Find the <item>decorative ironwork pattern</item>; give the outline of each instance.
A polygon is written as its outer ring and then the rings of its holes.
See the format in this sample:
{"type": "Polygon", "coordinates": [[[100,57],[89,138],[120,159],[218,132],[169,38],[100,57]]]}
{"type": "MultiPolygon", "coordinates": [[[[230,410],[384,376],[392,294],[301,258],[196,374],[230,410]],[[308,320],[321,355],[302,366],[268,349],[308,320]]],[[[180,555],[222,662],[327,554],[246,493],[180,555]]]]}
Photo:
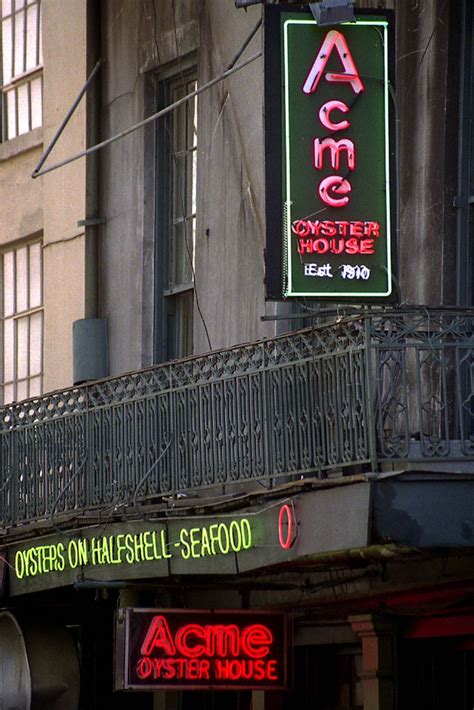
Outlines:
{"type": "Polygon", "coordinates": [[[398,465],[415,460],[436,461],[474,461],[474,311],[433,309],[403,310],[396,309],[350,317],[276,338],[177,361],[102,381],[53,393],[0,409],[0,524],[7,525],[42,519],[55,514],[99,509],[116,510],[150,498],[208,488],[306,475],[325,476],[329,472],[352,472],[356,466],[376,471],[385,461],[398,465]]]}

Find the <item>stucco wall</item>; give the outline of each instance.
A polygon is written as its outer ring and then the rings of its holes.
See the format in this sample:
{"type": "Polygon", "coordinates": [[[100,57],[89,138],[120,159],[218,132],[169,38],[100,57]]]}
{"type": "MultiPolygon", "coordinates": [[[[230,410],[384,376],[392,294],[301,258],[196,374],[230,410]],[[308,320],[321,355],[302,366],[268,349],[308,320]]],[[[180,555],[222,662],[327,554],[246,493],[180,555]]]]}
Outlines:
{"type": "MultiPolygon", "coordinates": [[[[204,326],[205,320],[212,349],[275,334],[279,323],[263,323],[260,316],[273,312],[275,307],[264,302],[264,235],[263,62],[262,58],[199,96],[198,165],[198,211],[196,245],[196,288],[200,309],[195,309],[195,352],[210,349],[204,326]]],[[[449,3],[438,0],[429,3],[407,2],[396,6],[397,68],[396,99],[399,120],[400,222],[400,283],[403,303],[438,304],[446,295],[443,273],[455,244],[455,228],[445,231],[451,208],[445,198],[445,120],[448,55],[449,3]]],[[[198,49],[198,74],[201,85],[223,72],[261,16],[261,5],[238,11],[230,1],[109,0],[103,3],[103,52],[108,62],[103,75],[103,137],[110,136],[142,119],[146,110],[153,111],[147,92],[148,77],[198,49]]],[[[139,130],[101,152],[101,214],[107,221],[100,238],[100,315],[109,318],[112,374],[151,364],[153,344],[153,293],[154,227],[153,186],[154,159],[145,130],[139,130]]],[[[248,57],[262,48],[262,38],[259,30],[242,57],[248,57]]],[[[383,3],[373,0],[361,0],[359,7],[394,8],[392,0],[383,3]]]]}
{"type": "MultiPolygon", "coordinates": [[[[99,255],[99,307],[101,316],[108,318],[111,374],[118,373],[142,366],[143,246],[144,233],[143,225],[144,180],[143,166],[144,131],[138,131],[115,143],[100,153],[101,200],[100,204],[101,216],[107,220],[100,232],[99,255]]],[[[130,126],[143,118],[143,72],[140,73],[142,50],[140,36],[152,19],[145,3],[132,0],[114,0],[102,3],[103,30],[102,37],[103,54],[106,58],[102,79],[101,128],[103,137],[108,137],[130,126]]]]}
{"type": "Polygon", "coordinates": [[[31,178],[31,174],[41,154],[43,131],[41,128],[0,145],[0,197],[1,201],[0,216],[0,247],[8,244],[13,241],[30,237],[41,232],[42,228],[42,185],[40,180],[35,183],[31,178]]]}
{"type": "MultiPolygon", "coordinates": [[[[263,57],[251,64],[202,95],[200,101],[198,182],[200,189],[198,195],[198,220],[196,262],[196,279],[200,303],[208,328],[212,347],[217,348],[272,335],[275,327],[273,323],[263,323],[260,319],[266,312],[264,297],[264,260],[265,234],[263,185],[264,181],[263,106],[263,57]]],[[[233,4],[212,0],[204,5],[201,24],[200,82],[204,83],[223,73],[261,17],[261,6],[250,7],[247,12],[236,10],[233,4]]],[[[241,62],[262,50],[262,34],[259,30],[242,56],[241,62]]],[[[198,351],[209,349],[201,321],[196,317],[196,347],[198,351]]]]}
{"type": "Polygon", "coordinates": [[[395,90],[399,137],[399,171],[400,181],[399,204],[399,270],[401,294],[403,303],[437,305],[443,302],[454,303],[455,281],[453,270],[453,260],[456,248],[455,219],[453,212],[452,197],[454,185],[447,184],[446,160],[457,155],[457,143],[446,146],[446,119],[449,111],[448,84],[458,80],[457,71],[448,76],[448,43],[450,28],[450,3],[442,0],[409,0],[405,2],[360,0],[358,7],[395,9],[396,55],[396,73],[395,90]],[[451,155],[447,157],[446,148],[451,155]]]}
{"type": "MultiPolygon", "coordinates": [[[[263,282],[263,202],[262,59],[199,97],[198,156],[198,191],[196,253],[196,288],[201,312],[209,331],[212,349],[274,333],[274,324],[262,324],[259,317],[265,313],[263,282]]],[[[103,44],[107,65],[104,75],[102,128],[104,136],[112,135],[142,119],[147,102],[146,87],[152,72],[161,77],[161,67],[168,68],[200,47],[198,58],[199,82],[203,83],[222,73],[260,17],[261,7],[250,8],[248,12],[238,12],[233,5],[219,0],[205,3],[186,1],[173,4],[162,0],[133,2],[129,0],[115,0],[103,4],[103,44]]],[[[101,214],[108,221],[101,231],[99,268],[100,314],[109,320],[111,372],[116,373],[152,362],[153,336],[153,278],[154,232],[153,193],[145,189],[145,174],[151,184],[155,158],[150,153],[144,154],[147,133],[141,129],[104,150],[101,156],[101,214]]],[[[209,350],[200,312],[195,308],[195,352],[209,350]]],[[[260,31],[243,57],[247,57],[261,49],[260,31]]]]}
{"type": "MultiPolygon", "coordinates": [[[[97,197],[98,187],[86,179],[87,162],[83,159],[35,181],[30,178],[33,167],[83,84],[88,73],[87,4],[86,0],[43,0],[44,127],[0,146],[0,247],[43,232],[45,281],[45,390],[55,389],[72,383],[72,321],[94,313],[88,249],[93,240],[77,222],[94,215],[107,220],[99,233],[99,315],[109,319],[111,373],[118,373],[152,363],[153,342],[154,216],[154,155],[145,130],[139,130],[100,152],[100,201],[98,213],[88,211],[97,197]]],[[[275,309],[264,301],[263,86],[263,61],[256,61],[199,97],[198,208],[196,247],[196,288],[201,314],[195,310],[195,352],[209,349],[203,318],[213,349],[273,334],[278,324],[261,322],[261,316],[275,309]]],[[[449,3],[437,0],[429,3],[407,2],[396,7],[397,53],[396,91],[400,141],[400,276],[402,299],[409,303],[439,304],[443,297],[452,303],[452,262],[455,249],[455,217],[452,206],[453,185],[447,185],[446,162],[458,146],[446,146],[447,86],[455,80],[448,63],[449,3]]],[[[238,11],[232,2],[181,0],[108,0],[102,3],[102,54],[105,60],[98,82],[102,93],[100,138],[108,137],[142,119],[153,108],[147,88],[150,75],[193,53],[197,56],[200,84],[221,74],[261,16],[261,5],[238,11]]],[[[48,164],[80,151],[86,144],[87,108],[83,100],[55,148],[48,164]]],[[[247,58],[262,48],[260,30],[242,56],[247,58]]],[[[359,7],[381,7],[375,0],[360,0],[359,7]]],[[[391,9],[393,1],[381,4],[391,9]]]]}
{"type": "MultiPolygon", "coordinates": [[[[43,46],[43,126],[0,145],[0,247],[29,238],[43,235],[44,292],[44,379],[43,388],[46,392],[72,384],[72,321],[84,316],[85,288],[85,249],[84,230],[76,224],[85,217],[86,188],[84,159],[33,181],[31,175],[43,151],[50,141],[86,79],[86,33],[87,3],[83,0],[43,0],[42,42],[43,46]]],[[[46,163],[50,165],[81,150],[85,145],[86,107],[82,102],[46,163]]]]}
{"type": "MultiPolygon", "coordinates": [[[[85,290],[85,241],[83,228],[78,227],[77,222],[86,217],[86,163],[83,159],[39,178],[43,182],[44,244],[44,296],[45,318],[44,347],[44,391],[72,385],[72,322],[84,316],[85,290]]],[[[82,0],[43,0],[43,40],[44,72],[43,125],[45,146],[48,144],[86,80],[87,22],[87,3],[82,0]]],[[[80,151],[86,146],[86,105],[83,100],[62,135],[48,161],[49,165],[80,151]]]]}
{"type": "Polygon", "coordinates": [[[446,220],[453,212],[453,205],[448,196],[454,186],[447,184],[446,166],[447,152],[457,156],[457,137],[452,145],[446,145],[446,121],[449,104],[447,91],[448,83],[456,80],[456,75],[448,77],[449,3],[439,0],[422,3],[408,2],[398,14],[397,73],[397,98],[399,106],[400,121],[400,276],[403,300],[417,304],[441,304],[444,298],[452,305],[454,297],[446,280],[454,287],[456,280],[450,264],[456,248],[456,235],[452,226],[447,227],[446,220]]]}

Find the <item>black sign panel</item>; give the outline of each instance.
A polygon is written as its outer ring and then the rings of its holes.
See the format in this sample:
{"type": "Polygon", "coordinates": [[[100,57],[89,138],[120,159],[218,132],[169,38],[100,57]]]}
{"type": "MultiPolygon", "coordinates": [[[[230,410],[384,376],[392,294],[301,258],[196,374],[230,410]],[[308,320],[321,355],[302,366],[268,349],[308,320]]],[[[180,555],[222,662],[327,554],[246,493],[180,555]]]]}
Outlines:
{"type": "Polygon", "coordinates": [[[287,685],[287,625],[285,614],[273,612],[226,611],[142,609],[129,609],[118,610],[116,622],[115,665],[115,686],[116,690],[199,689],[284,689],[287,685]]]}
{"type": "Polygon", "coordinates": [[[266,298],[314,298],[337,302],[351,300],[358,303],[392,301],[396,299],[393,280],[395,248],[395,164],[393,110],[393,40],[389,13],[358,13],[355,22],[320,27],[308,9],[274,5],[265,7],[265,124],[266,146],[266,298]]]}

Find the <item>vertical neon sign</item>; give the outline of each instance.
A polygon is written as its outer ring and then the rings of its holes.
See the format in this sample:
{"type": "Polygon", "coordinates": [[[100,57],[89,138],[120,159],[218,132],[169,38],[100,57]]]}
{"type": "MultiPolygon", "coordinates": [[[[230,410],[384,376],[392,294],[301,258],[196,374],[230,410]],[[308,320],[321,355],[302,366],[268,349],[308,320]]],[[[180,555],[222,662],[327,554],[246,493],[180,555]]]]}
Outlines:
{"type": "Polygon", "coordinates": [[[318,27],[310,12],[268,7],[266,13],[267,30],[266,34],[267,226],[267,294],[269,298],[279,297],[271,270],[276,268],[276,252],[281,260],[280,270],[282,278],[280,297],[314,297],[335,300],[392,300],[393,194],[391,175],[394,160],[390,140],[389,52],[388,19],[380,15],[360,15],[356,22],[335,27],[318,27]],[[281,75],[280,109],[275,98],[278,92],[270,88],[276,63],[272,34],[277,26],[280,34],[279,56],[281,75]],[[274,159],[270,154],[277,138],[273,124],[281,117],[281,187],[276,184],[274,159]],[[280,215],[281,246],[276,248],[277,211],[280,215]]]}

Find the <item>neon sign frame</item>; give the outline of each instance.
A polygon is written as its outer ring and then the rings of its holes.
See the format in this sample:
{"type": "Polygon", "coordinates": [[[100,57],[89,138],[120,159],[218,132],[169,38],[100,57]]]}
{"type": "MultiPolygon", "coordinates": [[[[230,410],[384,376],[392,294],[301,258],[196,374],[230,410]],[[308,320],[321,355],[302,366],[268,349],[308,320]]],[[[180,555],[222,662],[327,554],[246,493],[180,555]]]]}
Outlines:
{"type": "Polygon", "coordinates": [[[146,609],[128,608],[118,610],[116,618],[115,673],[115,689],[134,691],[199,689],[204,690],[282,690],[288,687],[288,627],[286,615],[279,612],[265,611],[163,609],[146,609]]]}
{"type": "MultiPolygon", "coordinates": [[[[319,300],[369,302],[393,302],[399,297],[395,290],[395,212],[394,119],[389,89],[394,63],[390,12],[358,11],[356,22],[331,28],[319,28],[308,10],[275,6],[265,6],[265,98],[267,239],[266,244],[266,298],[314,297],[319,300]],[[374,29],[381,37],[372,41],[378,52],[376,66],[380,68],[379,86],[374,93],[374,71],[359,75],[360,49],[356,42],[355,63],[351,51],[355,37],[360,44],[362,36],[355,33],[374,29]],[[377,159],[372,182],[368,170],[372,157],[364,154],[360,167],[356,149],[360,135],[370,133],[377,115],[377,159]],[[313,197],[308,197],[309,183],[313,183],[313,197]],[[306,32],[299,47],[300,27],[306,32]],[[344,47],[349,47],[349,56],[341,52],[344,47]],[[355,201],[351,206],[353,181],[355,201]],[[333,62],[323,74],[329,59],[333,62]],[[303,141],[308,155],[302,152],[303,141]],[[352,65],[357,74],[348,71],[352,65]]],[[[362,140],[362,147],[371,142],[367,135],[362,140]]]]}

